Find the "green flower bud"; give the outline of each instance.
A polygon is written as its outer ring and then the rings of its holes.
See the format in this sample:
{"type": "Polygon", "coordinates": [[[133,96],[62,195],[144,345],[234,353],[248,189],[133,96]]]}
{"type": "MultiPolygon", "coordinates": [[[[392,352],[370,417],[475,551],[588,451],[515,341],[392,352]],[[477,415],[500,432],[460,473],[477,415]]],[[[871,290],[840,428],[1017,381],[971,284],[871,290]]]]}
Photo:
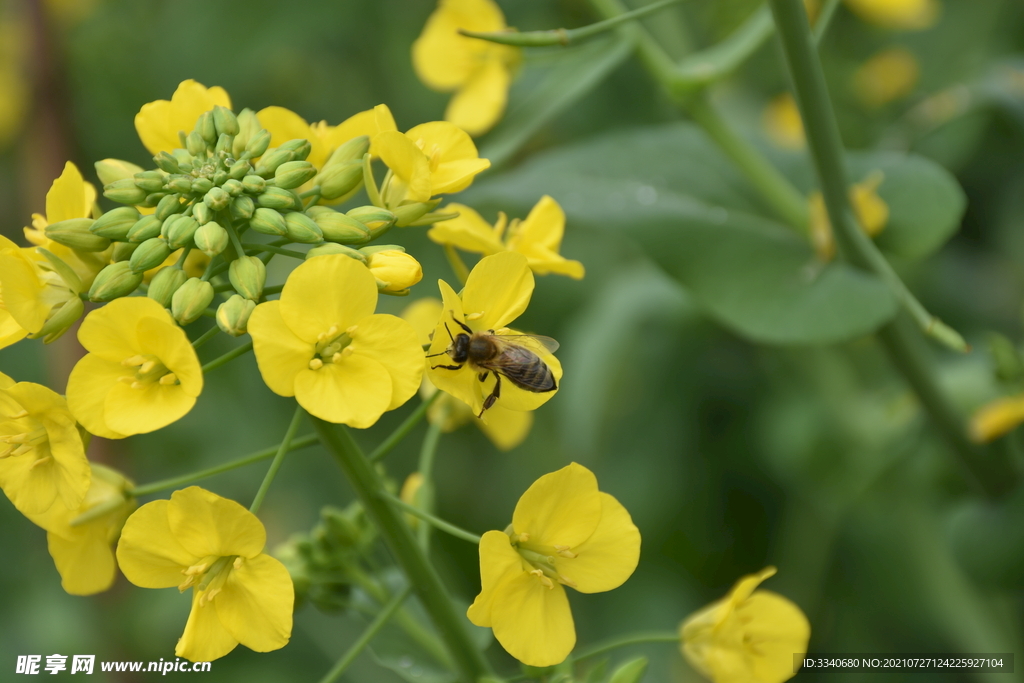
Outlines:
{"type": "Polygon", "coordinates": [[[116,180],[104,186],[103,195],[113,201],[124,204],[132,205],[141,203],[145,200],[148,193],[136,186],[133,176],[116,180]]]}
{"type": "Polygon", "coordinates": [[[230,212],[232,217],[238,220],[248,220],[253,214],[255,210],[255,203],[251,197],[244,195],[233,199],[230,206],[230,212]]]}
{"type": "Polygon", "coordinates": [[[342,199],[359,188],[363,181],[363,165],[361,161],[337,164],[324,169],[317,178],[316,182],[320,187],[322,197],[328,201],[342,199]]]}
{"type": "Polygon", "coordinates": [[[260,194],[266,189],[266,183],[265,179],[257,175],[245,175],[242,180],[243,187],[245,191],[251,194],[260,194]]]}
{"type": "Polygon", "coordinates": [[[177,161],[172,155],[165,151],[161,151],[157,155],[153,157],[155,163],[160,169],[170,174],[177,174],[181,172],[177,161]]]}
{"type": "Polygon", "coordinates": [[[312,214],[312,219],[320,229],[325,240],[346,244],[362,244],[370,241],[370,231],[363,223],[342,213],[328,209],[324,211],[318,211],[312,214]]]}
{"type": "Polygon", "coordinates": [[[227,179],[222,186],[222,188],[234,197],[239,196],[243,191],[242,183],[238,180],[234,179],[227,179]]]}
{"type": "Polygon", "coordinates": [[[365,264],[367,261],[367,257],[357,250],[340,244],[328,242],[311,249],[306,253],[305,260],[321,255],[338,254],[343,254],[359,261],[365,264]]]}
{"type": "Polygon", "coordinates": [[[194,130],[200,134],[203,139],[207,144],[212,146],[216,143],[218,134],[217,134],[213,111],[205,111],[198,118],[194,130]]]}
{"type": "Polygon", "coordinates": [[[276,236],[283,236],[288,234],[285,218],[276,210],[268,208],[256,208],[249,222],[250,227],[257,232],[264,234],[276,236]]]}
{"type": "Polygon", "coordinates": [[[204,195],[214,187],[214,183],[208,178],[204,177],[194,179],[191,184],[191,191],[197,195],[204,195]]]}
{"type": "Polygon", "coordinates": [[[252,168],[248,161],[240,160],[232,164],[228,171],[228,175],[230,178],[240,180],[246,176],[251,172],[252,168]]]}
{"type": "Polygon", "coordinates": [[[193,184],[192,179],[188,176],[180,174],[168,177],[165,184],[168,191],[174,193],[187,194],[193,191],[193,184]]]}
{"type": "MultiPolygon", "coordinates": [[[[207,143],[199,132],[193,129],[186,138],[186,149],[193,157],[205,155],[207,151],[207,143]]],[[[197,120],[197,126],[199,123],[197,120]]]]}
{"type": "Polygon", "coordinates": [[[255,112],[248,108],[244,108],[237,116],[239,130],[235,135],[232,147],[232,153],[235,158],[239,158],[246,150],[247,145],[250,140],[261,128],[255,112]]]}
{"type": "Polygon", "coordinates": [[[136,273],[142,273],[162,264],[170,254],[172,250],[166,241],[162,238],[156,237],[145,241],[134,251],[129,261],[131,270],[136,273]]]}
{"type": "Polygon", "coordinates": [[[73,249],[90,252],[104,251],[110,244],[110,239],[92,233],[89,228],[96,222],[90,218],[75,218],[61,221],[48,225],[45,230],[46,236],[50,239],[73,249]]]}
{"type": "Polygon", "coordinates": [[[281,145],[279,149],[289,150],[294,153],[293,159],[301,160],[305,160],[311,150],[311,145],[306,139],[293,139],[281,145]]]}
{"type": "Polygon", "coordinates": [[[130,228],[127,234],[127,238],[130,242],[139,243],[160,235],[163,221],[154,215],[148,215],[141,218],[130,228]]]}
{"type": "Polygon", "coordinates": [[[214,107],[212,114],[216,130],[218,134],[224,134],[234,136],[238,134],[240,130],[238,119],[231,110],[218,105],[214,107]]]}
{"type": "Polygon", "coordinates": [[[214,290],[212,284],[199,278],[190,278],[174,292],[171,302],[171,314],[180,325],[185,325],[199,318],[214,299],[214,290]]]}
{"type": "Polygon", "coordinates": [[[303,209],[301,200],[290,190],[274,187],[267,187],[265,192],[256,197],[256,204],[261,207],[270,208],[280,210],[299,210],[303,209]]]}
{"type": "Polygon", "coordinates": [[[111,257],[111,261],[114,262],[128,261],[139,245],[133,242],[115,242],[111,257]]]}
{"type": "Polygon", "coordinates": [[[89,300],[96,302],[106,302],[132,293],[143,282],[143,273],[137,273],[133,272],[128,261],[121,261],[107,266],[97,274],[89,291],[89,300]]]}
{"type": "Polygon", "coordinates": [[[258,258],[254,256],[242,256],[230,263],[229,270],[229,280],[236,291],[244,297],[253,301],[258,301],[262,293],[266,278],[266,269],[264,263],[258,258]]]}
{"type": "Polygon", "coordinates": [[[173,215],[178,214],[185,210],[185,206],[181,201],[180,195],[174,194],[170,194],[161,199],[156,208],[154,215],[158,220],[164,220],[173,215]]]}
{"type": "Polygon", "coordinates": [[[275,183],[277,187],[288,189],[299,187],[317,175],[317,169],[306,161],[291,161],[282,164],[275,170],[275,183]]]}
{"type": "Polygon", "coordinates": [[[214,153],[220,155],[224,155],[225,157],[231,153],[233,141],[233,136],[225,134],[220,134],[214,148],[214,153]]]}
{"type": "Polygon", "coordinates": [[[170,307],[173,294],[184,284],[188,277],[181,268],[173,267],[162,267],[150,281],[147,296],[156,301],[165,308],[170,307]]]}
{"type": "Polygon", "coordinates": [[[212,257],[224,251],[229,243],[229,234],[220,224],[214,221],[211,221],[199,227],[193,235],[193,239],[196,246],[208,256],[212,257]]]}
{"type": "Polygon", "coordinates": [[[134,207],[126,206],[114,209],[106,213],[94,222],[89,229],[94,234],[112,240],[125,241],[130,230],[141,217],[138,211],[134,207]]]}
{"type": "Polygon", "coordinates": [[[192,242],[193,237],[199,226],[198,222],[191,216],[183,216],[167,229],[166,240],[171,249],[178,249],[184,247],[192,242]]]}
{"type": "Polygon", "coordinates": [[[133,178],[136,174],[144,171],[143,168],[127,161],[111,158],[96,162],[94,166],[100,181],[104,186],[119,180],[127,178],[133,178]]]}
{"type": "Polygon", "coordinates": [[[37,252],[43,255],[49,262],[51,267],[57,274],[66,286],[70,289],[77,295],[83,291],[83,284],[78,274],[61,259],[44,247],[37,247],[37,252]]]}
{"type": "Polygon", "coordinates": [[[362,135],[354,138],[341,145],[333,152],[324,165],[323,171],[336,165],[344,165],[353,162],[357,162],[361,165],[364,154],[369,150],[370,140],[368,136],[362,135]]]}
{"type": "Polygon", "coordinates": [[[413,256],[397,249],[388,249],[374,250],[369,253],[363,249],[363,253],[367,256],[367,265],[377,281],[378,289],[380,293],[400,296],[409,294],[409,288],[419,282],[422,278],[422,269],[420,264],[413,256]]]}
{"type": "Polygon", "coordinates": [[[365,225],[369,231],[371,239],[375,239],[381,236],[385,233],[396,223],[397,216],[389,210],[371,206],[364,206],[352,209],[346,215],[359,221],[365,225]]]}
{"type": "Polygon", "coordinates": [[[264,154],[269,146],[271,136],[269,132],[263,129],[254,133],[247,143],[244,152],[250,159],[260,157],[264,154]]]}
{"type": "Polygon", "coordinates": [[[255,169],[255,173],[264,178],[268,178],[273,177],[278,167],[287,162],[292,161],[295,157],[293,151],[279,147],[263,156],[256,164],[255,169]]]}
{"type": "Polygon", "coordinates": [[[193,205],[193,216],[200,225],[207,223],[213,218],[211,209],[204,203],[197,203],[193,205]]]}
{"type": "Polygon", "coordinates": [[[220,211],[228,207],[231,199],[229,194],[219,187],[214,187],[206,193],[203,200],[206,205],[213,211],[220,211]]]}
{"type": "Polygon", "coordinates": [[[420,218],[437,206],[441,202],[441,198],[429,201],[406,204],[393,209],[396,219],[396,225],[399,227],[406,227],[420,218]]]}
{"type": "Polygon", "coordinates": [[[76,296],[69,299],[54,313],[48,318],[42,328],[29,337],[34,339],[43,338],[45,344],[51,343],[63,335],[82,315],[84,311],[84,304],[80,297],[76,296]]]}
{"type": "Polygon", "coordinates": [[[155,192],[157,193],[152,193],[146,196],[145,200],[136,206],[150,208],[155,208],[159,203],[168,193],[166,192],[155,192]]]}
{"type": "Polygon", "coordinates": [[[220,170],[215,172],[212,180],[213,184],[217,186],[222,186],[228,179],[228,175],[226,170],[220,170]]]}
{"type": "Polygon", "coordinates": [[[299,212],[289,212],[284,215],[288,238],[295,243],[315,244],[323,241],[323,233],[317,224],[309,217],[303,213],[299,212]]]}
{"type": "Polygon", "coordinates": [[[217,308],[216,319],[219,329],[231,335],[237,337],[247,333],[247,322],[256,305],[254,301],[247,299],[235,293],[217,308]]]}
{"type": "Polygon", "coordinates": [[[165,179],[164,174],[156,170],[151,170],[134,174],[135,183],[137,187],[144,190],[148,193],[160,192],[164,187],[165,179]]]}
{"type": "Polygon", "coordinates": [[[192,169],[192,156],[185,149],[177,148],[171,151],[171,153],[175,158],[182,173],[189,173],[192,169]]]}

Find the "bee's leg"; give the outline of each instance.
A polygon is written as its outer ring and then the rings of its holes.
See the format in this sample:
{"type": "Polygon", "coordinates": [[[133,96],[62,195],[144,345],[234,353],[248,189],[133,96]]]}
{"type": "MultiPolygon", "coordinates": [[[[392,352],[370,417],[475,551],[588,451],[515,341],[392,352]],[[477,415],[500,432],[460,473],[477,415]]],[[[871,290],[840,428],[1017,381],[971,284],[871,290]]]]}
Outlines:
{"type": "MultiPolygon", "coordinates": [[[[446,330],[450,337],[452,342],[454,343],[454,338],[449,328],[448,327],[447,322],[444,323],[446,330]]],[[[454,312],[453,315],[454,317],[454,312]]]]}
{"type": "Polygon", "coordinates": [[[488,371],[483,371],[485,372],[480,373],[478,377],[479,381],[483,382],[487,379],[488,375],[488,371]]]}
{"type": "Polygon", "coordinates": [[[472,329],[470,328],[464,323],[455,318],[454,311],[450,311],[454,322],[460,326],[466,333],[472,335],[473,333],[472,329]]]}
{"type": "Polygon", "coordinates": [[[437,365],[431,366],[431,369],[439,369],[459,370],[464,366],[461,364],[458,365],[437,365]]]}
{"type": "Polygon", "coordinates": [[[481,410],[477,417],[480,418],[486,410],[493,406],[493,405],[500,396],[501,376],[495,372],[496,383],[492,391],[485,400],[481,410]]]}

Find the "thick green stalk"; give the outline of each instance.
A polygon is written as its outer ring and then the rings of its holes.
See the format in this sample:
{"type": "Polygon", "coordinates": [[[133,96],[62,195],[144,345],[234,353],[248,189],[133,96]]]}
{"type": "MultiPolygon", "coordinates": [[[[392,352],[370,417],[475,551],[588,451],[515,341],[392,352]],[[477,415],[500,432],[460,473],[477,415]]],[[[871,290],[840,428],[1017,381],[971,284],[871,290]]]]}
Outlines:
{"type": "MultiPolygon", "coordinates": [[[[843,149],[825,78],[816,51],[802,0],[770,0],[803,119],[810,149],[837,243],[844,258],[860,268],[875,271],[893,287],[892,277],[899,280],[885,259],[855,221],[848,200],[848,181],[843,161],[843,149]]],[[[996,495],[1015,482],[1012,470],[990,460],[966,437],[964,419],[942,392],[910,339],[910,332],[894,321],[880,331],[880,338],[891,360],[907,381],[963,466],[990,495],[996,495]]],[[[925,331],[933,336],[944,333],[943,326],[934,319],[922,322],[919,310],[906,306],[906,299],[901,297],[908,310],[925,331]]],[[[897,296],[908,292],[900,281],[897,296]]]]}
{"type": "Polygon", "coordinates": [[[250,341],[226,353],[202,366],[202,371],[204,374],[218,368],[236,358],[252,350],[254,344],[250,341]]]}
{"type": "Polygon", "coordinates": [[[418,507],[406,503],[399,498],[389,494],[383,494],[382,496],[392,504],[426,522],[442,531],[461,539],[476,544],[480,543],[480,536],[456,526],[437,517],[429,513],[418,507]]]}
{"type": "Polygon", "coordinates": [[[284,460],[284,456],[290,451],[291,443],[305,412],[301,406],[297,406],[289,426],[264,479],[254,498],[250,508],[251,513],[256,514],[284,460]]]}
{"type": "Polygon", "coordinates": [[[267,252],[287,256],[301,260],[306,259],[306,253],[293,250],[286,249],[276,246],[268,244],[250,243],[242,243],[241,246],[245,249],[247,254],[252,255],[267,252]]]}
{"type": "Polygon", "coordinates": [[[220,329],[216,324],[191,343],[194,349],[198,349],[213,337],[222,331],[220,329]]]}
{"type": "Polygon", "coordinates": [[[375,522],[383,538],[412,585],[450,652],[461,679],[466,683],[475,683],[481,676],[492,675],[489,665],[470,637],[465,617],[456,609],[437,573],[420,548],[411,530],[402,518],[402,514],[380,495],[386,490],[373,465],[365,456],[344,427],[331,424],[314,417],[312,421],[321,441],[340,465],[371,519],[375,522]]]}
{"type": "Polygon", "coordinates": [[[411,588],[407,587],[392,598],[382,609],[371,623],[360,636],[349,648],[330,671],[321,679],[320,683],[332,683],[337,680],[386,624],[391,617],[401,605],[411,592],[411,588]]]}
{"type": "Polygon", "coordinates": [[[431,405],[441,396],[443,392],[437,391],[430,397],[424,400],[420,404],[393,433],[386,438],[370,455],[369,459],[374,462],[378,461],[384,457],[414,429],[426,414],[431,405]]]}
{"type": "MultiPolygon", "coordinates": [[[[423,479],[416,496],[416,502],[419,509],[429,514],[434,511],[435,491],[433,480],[433,466],[442,432],[442,427],[447,418],[447,409],[437,422],[430,423],[423,441],[418,466],[418,471],[423,479]]],[[[425,552],[429,552],[430,542],[430,525],[422,524],[418,530],[418,538],[425,552]]]]}

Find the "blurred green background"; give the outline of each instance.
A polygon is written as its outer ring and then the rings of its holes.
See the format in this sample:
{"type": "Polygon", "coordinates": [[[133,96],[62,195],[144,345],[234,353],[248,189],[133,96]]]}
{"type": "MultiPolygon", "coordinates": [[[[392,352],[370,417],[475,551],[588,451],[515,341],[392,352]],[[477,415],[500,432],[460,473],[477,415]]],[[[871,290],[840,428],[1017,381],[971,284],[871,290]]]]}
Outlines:
{"type": "MultiPolygon", "coordinates": [[[[775,564],[780,572],[764,586],[797,601],[812,622],[811,652],[1003,652],[1020,650],[1024,579],[1024,502],[993,509],[980,504],[873,339],[864,338],[833,346],[759,346],[714,321],[628,237],[574,219],[572,197],[554,195],[569,211],[563,254],[587,265],[583,282],[542,276],[522,327],[560,339],[565,378],[560,393],[540,411],[527,442],[503,454],[472,426],[443,438],[437,464],[438,514],[474,532],[506,527],[517,498],[537,477],[575,460],[589,467],[631,513],[644,538],[640,567],[624,586],[608,594],[571,596],[581,645],[631,631],[673,629],[692,611],[722,596],[739,576],[775,564]],[[967,511],[992,515],[990,546],[959,553],[952,529],[967,511]]],[[[278,105],[333,124],[384,101],[402,129],[442,117],[448,96],[427,90],[414,75],[408,51],[434,5],[424,0],[329,2],[97,0],[38,3],[2,0],[0,18],[7,27],[0,56],[14,64],[1,122],[11,120],[0,158],[0,232],[17,240],[65,160],[74,160],[93,183],[92,161],[113,156],[148,165],[131,120],[143,103],[168,97],[187,77],[228,90],[236,110],[278,105]]],[[[927,307],[966,335],[975,352],[957,357],[934,350],[945,386],[966,412],[1014,388],[996,383],[985,345],[992,330],[1020,342],[1024,257],[1024,9],[1018,0],[943,0],[944,15],[933,29],[917,32],[884,31],[841,7],[821,50],[846,142],[853,149],[915,150],[954,172],[969,198],[962,228],[939,253],[923,261],[896,264],[927,307]],[[867,107],[856,97],[852,75],[868,57],[892,45],[909,48],[921,67],[910,93],[883,107],[867,107]],[[921,103],[941,92],[959,94],[957,111],[938,122],[917,117],[921,103]]],[[[65,595],[46,550],[45,535],[0,500],[0,679],[11,679],[17,654],[96,654],[99,661],[171,659],[190,604],[174,591],[138,590],[120,576],[111,591],[88,599],[65,595]]],[[[161,432],[115,442],[95,441],[89,457],[112,464],[140,483],[202,468],[278,442],[291,414],[289,402],[270,393],[249,355],[212,374],[195,410],[161,432]]],[[[487,173],[458,201],[477,206],[490,221],[500,209],[522,218],[540,195],[516,197],[501,175],[569,188],[574,179],[538,176],[531,159],[633,127],[685,120],[634,60],[625,60],[608,78],[530,136],[503,167],[487,173]]],[[[361,617],[319,614],[309,605],[298,613],[290,646],[262,656],[242,647],[214,664],[210,680],[318,680],[362,629],[361,617]]],[[[352,496],[335,464],[317,447],[289,456],[261,511],[271,547],[314,525],[324,504],[344,505],[352,496]]],[[[763,108],[787,87],[778,46],[772,39],[736,75],[715,89],[715,99],[746,135],[785,166],[802,154],[773,147],[763,127],[763,108]]],[[[688,0],[646,22],[676,57],[711,44],[729,33],[758,3],[746,0],[688,0]]],[[[19,380],[43,382],[61,392],[78,345],[70,336],[49,347],[26,341],[0,352],[0,369],[19,380]]],[[[583,25],[597,19],[583,0],[501,3],[509,24],[524,30],[583,25]]],[[[432,555],[455,596],[468,603],[479,589],[476,549],[438,533],[432,555]]],[[[597,164],[687,169],[678,177],[701,176],[718,160],[605,146],[597,164]]],[[[395,237],[422,262],[425,276],[411,296],[437,296],[436,279],[455,280],[440,251],[419,227],[395,237]]],[[[615,662],[636,651],[652,658],[646,681],[699,680],[672,644],[618,650],[615,662]]],[[[248,502],[266,471],[258,464],[201,483],[224,496],[248,502]]],[[[511,97],[512,108],[537,89],[558,58],[544,50],[528,57],[511,97]]],[[[399,482],[415,467],[423,425],[387,459],[388,473],[399,482]]],[[[835,674],[804,670],[800,680],[898,681],[905,673],[835,674]]],[[[363,654],[344,680],[401,681],[363,654]]],[[[408,404],[358,438],[371,449],[415,407],[408,404]]],[[[1021,661],[1014,676],[928,673],[933,681],[1024,680],[1021,661]]],[[[154,674],[97,674],[94,681],[149,681],[154,674]]],[[[495,643],[489,651],[503,673],[517,668],[495,643]]],[[[199,354],[206,361],[230,346],[219,338],[199,354]]],[[[384,309],[396,313],[412,299],[386,299],[384,309]]],[[[751,195],[738,177],[730,181],[739,195],[751,195]]]]}

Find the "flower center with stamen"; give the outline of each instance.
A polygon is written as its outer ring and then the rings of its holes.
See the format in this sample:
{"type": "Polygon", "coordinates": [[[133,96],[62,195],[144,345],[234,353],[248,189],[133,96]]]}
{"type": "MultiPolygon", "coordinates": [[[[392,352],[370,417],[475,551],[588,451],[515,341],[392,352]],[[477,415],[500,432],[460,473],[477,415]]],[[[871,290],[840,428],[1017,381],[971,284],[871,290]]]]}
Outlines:
{"type": "Polygon", "coordinates": [[[226,556],[216,557],[212,556],[203,559],[198,563],[185,569],[181,573],[187,578],[177,587],[181,593],[193,586],[200,593],[199,602],[201,607],[212,601],[222,590],[232,569],[237,569],[241,567],[243,560],[240,556],[226,556]]]}
{"type": "Polygon", "coordinates": [[[440,159],[442,154],[442,150],[440,146],[435,143],[428,150],[426,147],[426,142],[421,138],[416,140],[416,144],[424,153],[428,158],[429,168],[432,173],[436,171],[440,163],[440,159]]]}
{"type": "MultiPolygon", "coordinates": [[[[48,443],[48,434],[45,428],[41,426],[37,427],[35,421],[31,420],[31,425],[26,428],[24,424],[18,425],[13,418],[4,422],[0,423],[0,430],[7,431],[12,428],[17,429],[16,433],[7,433],[0,437],[0,444],[9,444],[6,448],[0,447],[0,458],[19,456],[40,448],[41,459],[49,457],[40,447],[48,443]]],[[[19,414],[22,418],[28,415],[23,415],[19,414]]]]}
{"type": "Polygon", "coordinates": [[[320,334],[314,350],[315,355],[309,362],[309,368],[316,371],[328,363],[338,363],[353,352],[350,345],[359,326],[354,325],[339,333],[338,325],[333,325],[325,332],[320,334]]]}
{"type": "Polygon", "coordinates": [[[130,385],[133,389],[139,389],[147,387],[155,382],[164,385],[176,385],[180,383],[175,374],[164,365],[159,358],[151,354],[139,354],[126,359],[120,363],[123,367],[136,369],[134,375],[128,375],[120,377],[120,381],[130,385]]]}
{"type": "Polygon", "coordinates": [[[556,582],[572,587],[576,586],[575,582],[561,574],[558,570],[558,564],[566,559],[571,559],[577,556],[568,546],[558,545],[550,547],[531,544],[527,533],[517,534],[507,529],[513,546],[525,562],[534,569],[528,572],[537,578],[547,589],[553,589],[556,582]]]}

